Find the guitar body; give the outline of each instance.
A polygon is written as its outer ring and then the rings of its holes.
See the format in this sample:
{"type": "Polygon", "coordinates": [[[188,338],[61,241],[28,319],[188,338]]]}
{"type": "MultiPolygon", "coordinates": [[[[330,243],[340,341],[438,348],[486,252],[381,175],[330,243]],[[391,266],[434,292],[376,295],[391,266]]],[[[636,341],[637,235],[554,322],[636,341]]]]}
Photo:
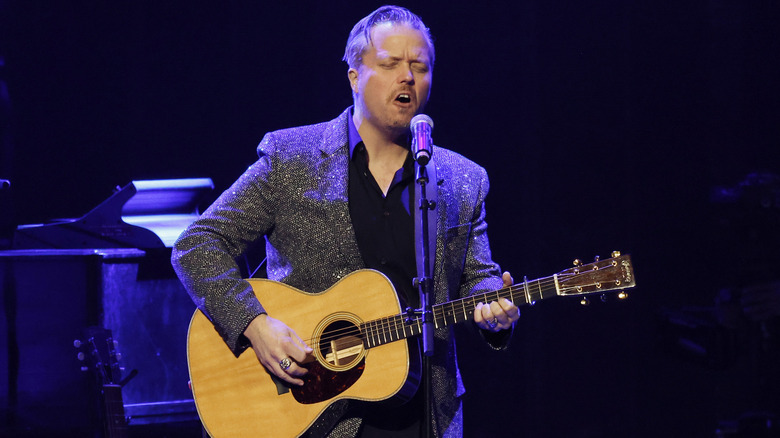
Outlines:
{"type": "Polygon", "coordinates": [[[316,351],[305,365],[309,370],[302,388],[289,388],[266,371],[251,348],[236,358],[202,312],[196,311],[190,323],[187,350],[192,389],[202,423],[212,437],[273,436],[300,436],[332,402],[345,398],[368,401],[380,401],[392,398],[410,398],[419,382],[419,370],[410,371],[410,355],[407,342],[393,342],[366,349],[358,333],[360,324],[402,312],[393,286],[385,276],[374,270],[360,270],[349,275],[324,292],[311,294],[277,282],[261,279],[250,279],[255,294],[270,315],[288,325],[316,351]]]}

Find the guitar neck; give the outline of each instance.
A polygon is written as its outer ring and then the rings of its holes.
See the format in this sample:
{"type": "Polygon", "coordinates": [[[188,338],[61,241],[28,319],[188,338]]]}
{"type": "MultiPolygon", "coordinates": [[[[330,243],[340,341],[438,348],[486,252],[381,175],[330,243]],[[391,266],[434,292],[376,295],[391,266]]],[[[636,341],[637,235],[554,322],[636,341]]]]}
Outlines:
{"type": "MultiPolygon", "coordinates": [[[[433,319],[434,327],[438,328],[471,320],[476,306],[479,302],[486,303],[505,298],[518,306],[532,304],[537,301],[558,295],[558,288],[557,275],[547,277],[514,285],[490,292],[479,294],[433,306],[433,319]]],[[[410,315],[400,314],[364,323],[361,328],[365,336],[365,346],[370,348],[418,335],[422,332],[422,317],[418,314],[410,315]]]]}
{"type": "Polygon", "coordinates": [[[125,414],[121,386],[116,384],[103,384],[102,391],[104,410],[104,427],[106,438],[128,438],[128,429],[125,414]]]}
{"type": "MultiPolygon", "coordinates": [[[[530,281],[525,280],[521,283],[490,292],[478,294],[433,306],[433,321],[435,329],[473,319],[474,308],[479,302],[486,303],[505,298],[519,306],[533,304],[538,301],[558,296],[571,296],[592,294],[634,287],[636,285],[630,256],[614,252],[612,258],[583,265],[577,260],[574,267],[560,272],[554,275],[530,281]]],[[[367,349],[420,334],[422,330],[422,320],[419,314],[408,315],[402,314],[363,323],[361,329],[364,335],[364,344],[367,349]]]]}

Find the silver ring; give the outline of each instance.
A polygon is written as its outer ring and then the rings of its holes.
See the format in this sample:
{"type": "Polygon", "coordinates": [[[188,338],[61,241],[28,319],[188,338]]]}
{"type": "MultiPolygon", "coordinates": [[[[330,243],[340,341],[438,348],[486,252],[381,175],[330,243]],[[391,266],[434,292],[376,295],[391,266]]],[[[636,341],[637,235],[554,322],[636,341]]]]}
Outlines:
{"type": "Polygon", "coordinates": [[[491,329],[496,328],[498,324],[498,321],[496,317],[494,317],[492,321],[487,322],[491,329]]]}
{"type": "Polygon", "coordinates": [[[279,363],[279,364],[284,371],[286,371],[291,367],[292,363],[290,359],[291,358],[283,358],[279,363]]]}

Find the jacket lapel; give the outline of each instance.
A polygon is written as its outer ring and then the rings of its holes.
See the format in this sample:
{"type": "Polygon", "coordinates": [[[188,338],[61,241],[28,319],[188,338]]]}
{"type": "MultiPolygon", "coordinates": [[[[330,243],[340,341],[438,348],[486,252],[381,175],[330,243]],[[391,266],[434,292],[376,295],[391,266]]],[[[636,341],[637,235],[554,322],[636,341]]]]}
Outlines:
{"type": "Polygon", "coordinates": [[[333,208],[328,209],[329,222],[333,224],[339,252],[344,256],[346,265],[350,268],[345,272],[339,274],[343,276],[354,270],[364,266],[356,240],[355,233],[350,217],[348,199],[349,152],[347,119],[351,108],[347,108],[340,116],[328,123],[323,135],[323,139],[320,146],[321,156],[319,165],[324,169],[320,174],[324,180],[320,183],[324,191],[323,196],[333,208]]]}

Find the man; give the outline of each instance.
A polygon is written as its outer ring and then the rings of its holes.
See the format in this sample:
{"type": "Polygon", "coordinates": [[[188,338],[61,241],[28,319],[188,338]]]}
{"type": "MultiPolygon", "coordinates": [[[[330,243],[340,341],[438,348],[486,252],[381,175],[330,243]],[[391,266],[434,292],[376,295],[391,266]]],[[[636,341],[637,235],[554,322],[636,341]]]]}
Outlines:
{"type": "MultiPolygon", "coordinates": [[[[416,277],[414,219],[416,214],[414,168],[409,149],[409,127],[412,117],[421,112],[429,97],[435,51],[428,30],[418,17],[402,7],[384,6],[364,18],[353,28],[344,54],[355,105],[330,122],[268,133],[258,147],[259,160],[182,235],[174,247],[173,265],[199,308],[208,316],[235,354],[251,346],[267,371],[291,385],[302,385],[306,369],[303,363],[312,350],[287,324],[266,313],[247,282],[242,280],[234,260],[253,242],[265,236],[269,278],[309,292],[323,291],[354,270],[368,267],[382,271],[391,279],[404,305],[419,306],[412,278],[416,277]]],[[[435,148],[430,166],[435,166],[438,203],[432,215],[437,230],[433,278],[435,302],[444,302],[474,293],[498,289],[512,281],[508,273],[499,278],[498,266],[492,262],[486,234],[484,202],[488,186],[485,170],[449,150],[435,148]]],[[[422,422],[421,390],[410,403],[399,408],[378,410],[372,405],[339,401],[310,428],[311,435],[350,436],[416,436],[422,422]]],[[[462,386],[454,352],[454,341],[446,327],[435,330],[436,347],[431,360],[433,427],[436,436],[460,436],[462,432],[461,402],[462,386]]],[[[520,312],[508,299],[476,306],[474,322],[494,348],[503,347],[520,312]]]]}

